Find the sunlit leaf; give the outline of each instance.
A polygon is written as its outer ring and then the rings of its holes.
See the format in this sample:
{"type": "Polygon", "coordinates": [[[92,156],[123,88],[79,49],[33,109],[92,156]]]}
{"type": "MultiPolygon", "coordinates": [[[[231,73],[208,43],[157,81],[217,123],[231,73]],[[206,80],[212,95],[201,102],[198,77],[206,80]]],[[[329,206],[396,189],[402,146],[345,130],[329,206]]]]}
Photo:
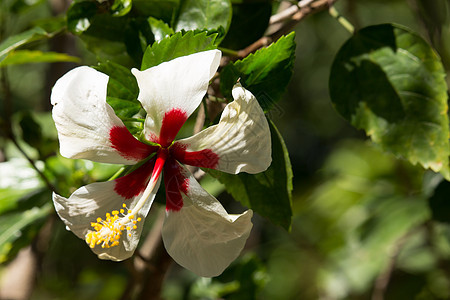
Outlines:
{"type": "Polygon", "coordinates": [[[153,35],[154,33],[155,41],[159,41],[166,37],[170,36],[170,35],[174,34],[174,33],[173,29],[169,27],[166,23],[161,20],[151,17],[148,19],[148,23],[149,22],[153,35]]]}
{"type": "Polygon", "coordinates": [[[141,70],[144,70],[160,64],[160,63],[174,59],[178,57],[189,55],[197,52],[215,49],[217,48],[214,43],[216,35],[217,34],[209,35],[206,32],[196,33],[189,31],[184,34],[179,32],[158,42],[156,42],[152,45],[148,47],[144,54],[142,62],[141,70]]]}
{"type": "Polygon", "coordinates": [[[31,189],[26,189],[20,190],[22,189],[4,188],[0,188],[0,215],[6,211],[12,210],[16,208],[17,208],[17,201],[22,197],[31,191],[29,190],[31,189]]]}
{"type": "Polygon", "coordinates": [[[244,205],[252,209],[259,214],[267,218],[275,224],[279,225],[288,230],[290,229],[292,215],[291,202],[292,180],[293,176],[288,151],[280,134],[272,122],[269,122],[271,131],[272,147],[272,164],[266,171],[258,174],[252,174],[242,173],[234,175],[212,170],[207,171],[225,185],[226,189],[233,197],[244,205]]]}
{"type": "Polygon", "coordinates": [[[27,160],[23,159],[12,159],[9,161],[0,163],[0,264],[12,258],[22,247],[28,246],[42,225],[45,218],[52,210],[52,206],[50,200],[51,195],[50,191],[42,188],[43,184],[39,179],[37,172],[30,166],[27,160]]]}
{"type": "Polygon", "coordinates": [[[231,89],[239,78],[242,85],[248,89],[255,95],[261,106],[265,111],[269,111],[280,99],[286,88],[292,75],[295,57],[295,33],[293,32],[288,35],[281,38],[275,43],[266,48],[261,49],[245,58],[229,64],[225,67],[221,73],[221,78],[220,87],[223,94],[227,97],[231,99],[231,89]]]}
{"type": "Polygon", "coordinates": [[[329,84],[332,101],[339,113],[356,127],[365,130],[372,140],[396,155],[404,157],[414,164],[418,163],[425,168],[429,168],[449,178],[449,133],[447,111],[447,86],[444,78],[445,74],[440,59],[430,46],[419,35],[396,25],[386,24],[364,28],[358,32],[344,44],[336,56],[331,72],[329,84]]]}
{"type": "Polygon", "coordinates": [[[130,18],[128,14],[124,16],[116,16],[103,7],[106,3],[102,3],[87,1],[80,2],[74,2],[70,7],[67,13],[67,17],[68,29],[73,33],[79,35],[86,44],[88,49],[98,56],[99,60],[103,61],[108,60],[113,61],[128,67],[133,67],[141,63],[143,52],[147,45],[153,42],[153,37],[146,17],[136,18],[130,18]]]}
{"type": "Polygon", "coordinates": [[[185,30],[208,29],[216,29],[221,27],[227,30],[230,24],[232,15],[231,4],[230,0],[215,0],[211,1],[207,0],[187,0],[182,2],[177,23],[176,21],[175,31],[185,30]]]}
{"type": "MultiPolygon", "coordinates": [[[[34,207],[28,210],[11,213],[2,216],[0,220],[0,263],[5,262],[18,252],[21,248],[29,244],[37,233],[40,227],[42,226],[45,219],[53,209],[51,202],[49,202],[41,207],[34,207]]],[[[46,193],[49,198],[51,193],[46,193]]]]}
{"type": "Polygon", "coordinates": [[[0,43],[0,62],[3,61],[8,53],[9,52],[23,45],[40,39],[47,38],[51,37],[51,35],[43,29],[39,27],[35,27],[29,30],[28,30],[16,35],[9,37],[0,43]]]}
{"type": "Polygon", "coordinates": [[[36,171],[31,166],[27,160],[23,158],[13,158],[8,161],[0,163],[0,189],[13,189],[22,190],[35,189],[42,186],[41,182],[36,171]]]}
{"type": "Polygon", "coordinates": [[[114,16],[123,16],[129,13],[132,7],[132,0],[114,0],[114,2],[111,8],[113,17],[114,16]]]}
{"type": "Polygon", "coordinates": [[[92,1],[73,1],[67,12],[67,23],[69,31],[76,34],[80,34],[85,31],[90,27],[91,23],[91,18],[93,18],[97,12],[98,8],[96,2],[92,1]]]}
{"type": "Polygon", "coordinates": [[[36,63],[49,62],[47,63],[56,62],[78,62],[81,60],[77,57],[71,56],[63,53],[51,52],[44,52],[37,50],[17,50],[8,53],[7,57],[0,62],[0,67],[2,67],[10,65],[14,65],[30,63],[36,63]]]}

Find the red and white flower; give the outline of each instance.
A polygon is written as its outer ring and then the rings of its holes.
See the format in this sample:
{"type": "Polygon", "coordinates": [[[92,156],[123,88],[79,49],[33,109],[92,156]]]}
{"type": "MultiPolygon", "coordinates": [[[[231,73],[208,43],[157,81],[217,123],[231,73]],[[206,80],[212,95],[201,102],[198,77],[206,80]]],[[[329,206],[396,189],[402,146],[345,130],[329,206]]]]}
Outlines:
{"type": "Polygon", "coordinates": [[[111,181],[91,184],[79,188],[68,199],[54,193],[53,200],[58,214],[72,232],[86,241],[100,258],[120,261],[130,257],[136,249],[143,226],[143,220],[147,215],[162,180],[163,173],[166,193],[166,215],[162,231],[162,236],[166,249],[176,262],[201,276],[218,276],[239,255],[251,231],[251,209],[239,215],[230,215],[214,197],[206,192],[183,164],[214,169],[234,174],[241,172],[256,173],[266,170],[271,162],[271,143],[268,123],[261,108],[253,95],[237,83],[232,92],[234,100],[226,106],[217,125],[212,126],[189,138],[174,141],[181,127],[199,105],[207,90],[209,82],[218,68],[221,55],[219,50],[210,50],[178,58],[143,71],[132,69],[140,90],[138,98],[147,114],[144,126],[144,137],[141,142],[131,134],[106,101],[108,76],[88,67],[79,67],[70,71],[57,81],[52,91],[53,116],[58,132],[61,154],[66,157],[86,159],[98,162],[132,165],[138,166],[133,172],[111,181]]]}

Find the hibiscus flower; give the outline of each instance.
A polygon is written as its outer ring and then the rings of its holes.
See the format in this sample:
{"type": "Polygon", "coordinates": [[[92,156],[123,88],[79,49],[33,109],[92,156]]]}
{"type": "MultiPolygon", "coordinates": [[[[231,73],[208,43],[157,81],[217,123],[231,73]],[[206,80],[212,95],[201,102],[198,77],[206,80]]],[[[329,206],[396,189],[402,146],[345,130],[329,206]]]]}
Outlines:
{"type": "Polygon", "coordinates": [[[138,99],[147,114],[142,135],[138,139],[131,134],[106,100],[108,76],[89,67],[84,66],[73,69],[58,80],[52,90],[51,101],[54,106],[52,113],[58,133],[61,154],[67,158],[86,159],[97,162],[134,165],[133,172],[111,181],[94,183],[79,188],[68,198],[53,193],[53,200],[57,212],[69,230],[85,241],[100,258],[120,261],[132,256],[138,244],[144,222],[161,182],[164,181],[166,196],[166,214],[162,230],[162,238],[167,251],[177,263],[201,276],[209,277],[219,275],[239,254],[243,248],[252,228],[252,210],[236,215],[228,214],[218,200],[204,190],[184,165],[213,169],[234,174],[241,172],[256,173],[266,170],[271,162],[271,144],[269,126],[262,110],[254,96],[237,83],[232,91],[234,100],[226,106],[218,123],[188,138],[174,141],[181,127],[200,104],[219,65],[221,52],[217,50],[210,50],[174,59],[143,71],[133,69],[132,74],[136,77],[139,89],[138,99]]]}

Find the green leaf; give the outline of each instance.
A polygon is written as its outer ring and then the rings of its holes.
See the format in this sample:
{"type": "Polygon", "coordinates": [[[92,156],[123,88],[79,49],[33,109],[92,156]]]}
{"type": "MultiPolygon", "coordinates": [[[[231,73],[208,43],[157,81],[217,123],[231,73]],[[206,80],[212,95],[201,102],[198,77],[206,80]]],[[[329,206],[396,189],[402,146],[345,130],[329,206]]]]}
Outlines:
{"type": "Polygon", "coordinates": [[[131,101],[112,97],[107,96],[107,103],[112,106],[117,116],[123,120],[128,119],[126,118],[131,118],[135,115],[140,111],[141,107],[140,103],[136,101],[131,101]]]}
{"type": "Polygon", "coordinates": [[[232,12],[230,0],[214,0],[210,1],[206,0],[187,0],[182,3],[180,10],[178,19],[175,27],[175,31],[187,30],[185,31],[200,29],[216,29],[222,26],[226,31],[229,27],[231,20],[232,12]]]}
{"type": "Polygon", "coordinates": [[[48,202],[43,207],[34,207],[23,212],[18,212],[2,215],[0,222],[0,264],[10,259],[23,247],[29,244],[37,233],[39,229],[43,224],[43,222],[53,209],[52,203],[48,202]]]}
{"type": "Polygon", "coordinates": [[[230,26],[226,35],[220,45],[223,47],[237,50],[245,48],[263,36],[268,26],[270,18],[272,14],[272,4],[270,0],[264,0],[260,1],[247,1],[239,3],[233,3],[232,8],[232,18],[230,26]],[[251,30],[243,30],[243,28],[251,28],[251,30]]]}
{"type": "MultiPolygon", "coordinates": [[[[113,17],[109,15],[100,15],[92,19],[92,22],[87,30],[80,35],[81,39],[84,41],[88,49],[97,56],[99,60],[110,60],[119,63],[119,64],[131,67],[136,66],[139,57],[137,57],[133,60],[128,50],[125,42],[126,30],[129,29],[129,22],[123,17],[113,17]]],[[[135,44],[129,48],[133,50],[139,49],[140,45],[135,44]]],[[[131,39],[132,35],[128,37],[131,39]]]]}
{"type": "Polygon", "coordinates": [[[36,121],[30,113],[24,113],[21,117],[19,123],[20,127],[22,131],[22,139],[31,146],[35,148],[39,148],[40,145],[43,138],[42,130],[40,124],[36,122],[36,121]]]}
{"type": "Polygon", "coordinates": [[[252,299],[258,299],[261,291],[267,283],[270,277],[266,269],[266,265],[261,260],[259,256],[256,253],[248,252],[239,258],[228,267],[220,276],[213,279],[212,283],[219,282],[225,283],[230,282],[238,283],[235,290],[230,292],[224,291],[220,294],[216,295],[215,299],[222,298],[237,300],[252,299]]]}
{"type": "Polygon", "coordinates": [[[96,2],[90,1],[74,1],[69,8],[67,12],[67,24],[68,30],[75,34],[81,34],[89,28],[91,24],[91,20],[96,14],[98,9],[96,2]]]}
{"type": "Polygon", "coordinates": [[[113,17],[114,16],[123,16],[129,13],[132,7],[132,0],[114,0],[114,2],[111,8],[113,17]]]}
{"type": "Polygon", "coordinates": [[[266,171],[258,174],[252,174],[242,173],[234,175],[212,170],[207,170],[211,175],[216,178],[225,185],[226,189],[233,197],[244,205],[252,209],[259,214],[267,218],[275,224],[281,226],[287,230],[290,230],[292,214],[291,201],[292,181],[293,175],[287,149],[281,135],[278,131],[273,123],[269,122],[271,131],[272,147],[272,164],[266,171]]]}
{"type": "Polygon", "coordinates": [[[35,169],[31,167],[28,161],[24,158],[12,158],[7,161],[0,163],[0,189],[27,190],[39,188],[43,185],[35,169]]]}
{"type": "MultiPolygon", "coordinates": [[[[303,199],[298,199],[293,226],[305,245],[314,245],[314,252],[329,259],[324,265],[324,284],[331,284],[337,276],[343,276],[342,283],[346,290],[342,295],[342,300],[353,292],[371,289],[376,277],[389,267],[392,256],[403,239],[410,237],[421,238],[417,227],[430,219],[430,215],[425,198],[421,193],[424,170],[418,166],[412,166],[409,162],[396,159],[391,155],[382,151],[372,143],[359,140],[347,140],[336,145],[318,173],[319,177],[312,181],[317,185],[308,186],[308,192],[303,199]]],[[[296,241],[294,247],[299,247],[296,241]]]]}
{"type": "Polygon", "coordinates": [[[20,198],[24,196],[30,192],[30,189],[22,190],[10,188],[0,188],[0,215],[7,211],[13,210],[17,208],[17,203],[20,198]]]}
{"type": "Polygon", "coordinates": [[[166,37],[170,36],[170,35],[174,34],[174,33],[173,29],[168,26],[164,21],[150,17],[148,20],[149,23],[153,34],[155,39],[155,41],[159,41],[166,37]]]}
{"type": "Polygon", "coordinates": [[[38,154],[37,159],[44,161],[50,156],[54,155],[55,151],[58,147],[57,132],[50,112],[41,113],[33,111],[25,111],[17,115],[18,124],[20,128],[20,134],[18,133],[17,137],[21,137],[22,140],[36,150],[38,154]]]}
{"type": "Polygon", "coordinates": [[[49,16],[51,17],[35,20],[32,23],[48,32],[49,33],[49,37],[53,37],[56,34],[61,32],[65,30],[67,30],[67,24],[65,15],[61,15],[57,16],[49,16]]]}
{"type": "Polygon", "coordinates": [[[39,27],[35,27],[29,30],[28,30],[16,35],[9,37],[0,44],[0,63],[4,60],[7,54],[11,51],[23,45],[40,39],[47,38],[51,37],[51,34],[48,33],[43,29],[39,27]]]}
{"type": "Polygon", "coordinates": [[[143,16],[150,16],[163,21],[169,24],[173,24],[174,19],[177,12],[180,4],[180,0],[133,0],[133,5],[134,9],[133,10],[143,16]]]}
{"type": "Polygon", "coordinates": [[[264,111],[268,111],[279,101],[287,86],[292,74],[295,57],[295,33],[293,32],[288,35],[282,37],[275,43],[266,48],[261,49],[245,58],[229,64],[225,67],[221,73],[221,80],[220,87],[222,92],[227,98],[231,99],[231,89],[239,78],[242,85],[252,92],[258,100],[264,111]]]}
{"type": "Polygon", "coordinates": [[[9,9],[12,14],[18,14],[16,15],[24,14],[26,11],[38,6],[42,4],[42,0],[34,0],[30,1],[24,0],[20,0],[10,1],[4,0],[2,4],[2,10],[7,10],[9,9]]]}
{"type": "Polygon", "coordinates": [[[81,38],[86,44],[88,49],[99,57],[100,61],[111,60],[126,66],[135,67],[141,63],[143,53],[147,46],[154,41],[147,18],[142,17],[130,18],[128,15],[124,16],[115,16],[103,10],[100,3],[82,1],[84,2],[75,2],[69,9],[67,15],[68,29],[75,34],[79,34],[81,38]]]}
{"type": "Polygon", "coordinates": [[[449,180],[449,135],[447,111],[447,89],[444,70],[439,58],[433,50],[421,37],[405,28],[390,24],[384,24],[365,28],[359,31],[342,46],[335,58],[331,71],[329,84],[331,99],[338,112],[354,126],[360,129],[364,129],[374,142],[381,145],[383,149],[405,158],[411,162],[441,173],[449,180]]]}
{"type": "Polygon", "coordinates": [[[12,159],[6,162],[0,163],[0,264],[12,258],[22,247],[29,245],[41,226],[45,217],[52,211],[51,196],[51,192],[41,186],[43,185],[36,171],[31,167],[26,159],[12,159]]]}
{"type": "Polygon", "coordinates": [[[179,32],[152,45],[148,47],[144,54],[142,62],[141,71],[157,65],[163,62],[171,60],[175,58],[192,54],[203,51],[215,49],[217,48],[214,42],[217,34],[210,35],[206,32],[196,33],[189,31],[184,34],[179,32]]]}
{"type": "Polygon", "coordinates": [[[37,63],[48,62],[46,63],[55,62],[78,62],[81,60],[77,57],[71,56],[63,53],[51,52],[44,52],[36,50],[18,50],[14,51],[10,51],[6,58],[0,61],[0,67],[2,67],[10,65],[14,65],[30,63],[37,63]]]}
{"type": "Polygon", "coordinates": [[[109,76],[108,86],[108,90],[107,94],[108,96],[132,101],[136,101],[139,91],[138,84],[133,74],[132,76],[131,70],[116,63],[109,61],[105,62],[101,62],[98,66],[93,67],[109,76]]]}
{"type": "Polygon", "coordinates": [[[132,74],[130,70],[116,63],[108,61],[109,62],[102,63],[95,67],[98,70],[108,75],[109,77],[107,92],[107,101],[113,108],[117,116],[123,120],[132,117],[140,111],[141,106],[137,98],[139,91],[137,83],[135,78],[132,74]]]}

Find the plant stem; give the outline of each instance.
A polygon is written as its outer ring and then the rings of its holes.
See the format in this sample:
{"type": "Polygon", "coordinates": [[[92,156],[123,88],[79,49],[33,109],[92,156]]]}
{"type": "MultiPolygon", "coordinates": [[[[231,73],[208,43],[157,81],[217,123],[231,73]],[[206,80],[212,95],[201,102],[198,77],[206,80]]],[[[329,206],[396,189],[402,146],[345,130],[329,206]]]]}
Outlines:
{"type": "Polygon", "coordinates": [[[40,170],[37,167],[33,159],[28,156],[28,155],[19,144],[12,134],[9,137],[16,147],[28,161],[33,168],[38,174],[50,191],[58,193],[56,189],[51,183],[44,173],[40,170]]]}
{"type": "Polygon", "coordinates": [[[55,187],[51,184],[49,180],[45,175],[36,165],[33,159],[28,156],[28,155],[20,145],[17,141],[14,135],[12,128],[12,122],[11,118],[12,112],[12,99],[7,72],[5,67],[4,69],[3,67],[1,75],[2,74],[1,80],[4,97],[5,121],[4,127],[5,137],[10,139],[16,147],[28,161],[33,168],[37,173],[39,177],[43,180],[45,184],[51,191],[56,192],[55,187]]]}
{"type": "Polygon", "coordinates": [[[135,122],[144,123],[145,121],[145,119],[135,118],[123,118],[122,121],[125,122],[135,122]]]}
{"type": "Polygon", "coordinates": [[[355,30],[354,26],[344,17],[338,12],[334,6],[330,6],[329,9],[329,14],[337,20],[346,30],[352,34],[354,34],[355,30]]]}
{"type": "Polygon", "coordinates": [[[220,47],[219,46],[219,50],[223,52],[226,55],[236,57],[239,55],[237,51],[231,49],[220,47]]]}
{"type": "Polygon", "coordinates": [[[200,132],[204,125],[206,120],[207,120],[209,124],[211,121],[208,114],[208,107],[206,97],[202,98],[203,112],[200,111],[195,124],[197,124],[196,125],[194,129],[194,134],[200,132]]]}
{"type": "Polygon", "coordinates": [[[386,292],[396,265],[398,257],[405,244],[410,237],[415,234],[419,230],[425,226],[427,226],[427,222],[412,228],[397,240],[390,251],[389,255],[390,259],[388,260],[387,265],[383,271],[381,271],[375,281],[371,299],[374,300],[384,300],[386,292]]]}
{"type": "Polygon", "coordinates": [[[288,13],[279,12],[280,15],[272,20],[272,22],[279,22],[284,21],[281,27],[260,38],[252,44],[243,49],[239,50],[237,58],[241,59],[263,47],[267,46],[273,42],[275,42],[282,36],[289,33],[298,23],[310,15],[330,8],[337,0],[304,0],[290,7],[288,13]]]}

